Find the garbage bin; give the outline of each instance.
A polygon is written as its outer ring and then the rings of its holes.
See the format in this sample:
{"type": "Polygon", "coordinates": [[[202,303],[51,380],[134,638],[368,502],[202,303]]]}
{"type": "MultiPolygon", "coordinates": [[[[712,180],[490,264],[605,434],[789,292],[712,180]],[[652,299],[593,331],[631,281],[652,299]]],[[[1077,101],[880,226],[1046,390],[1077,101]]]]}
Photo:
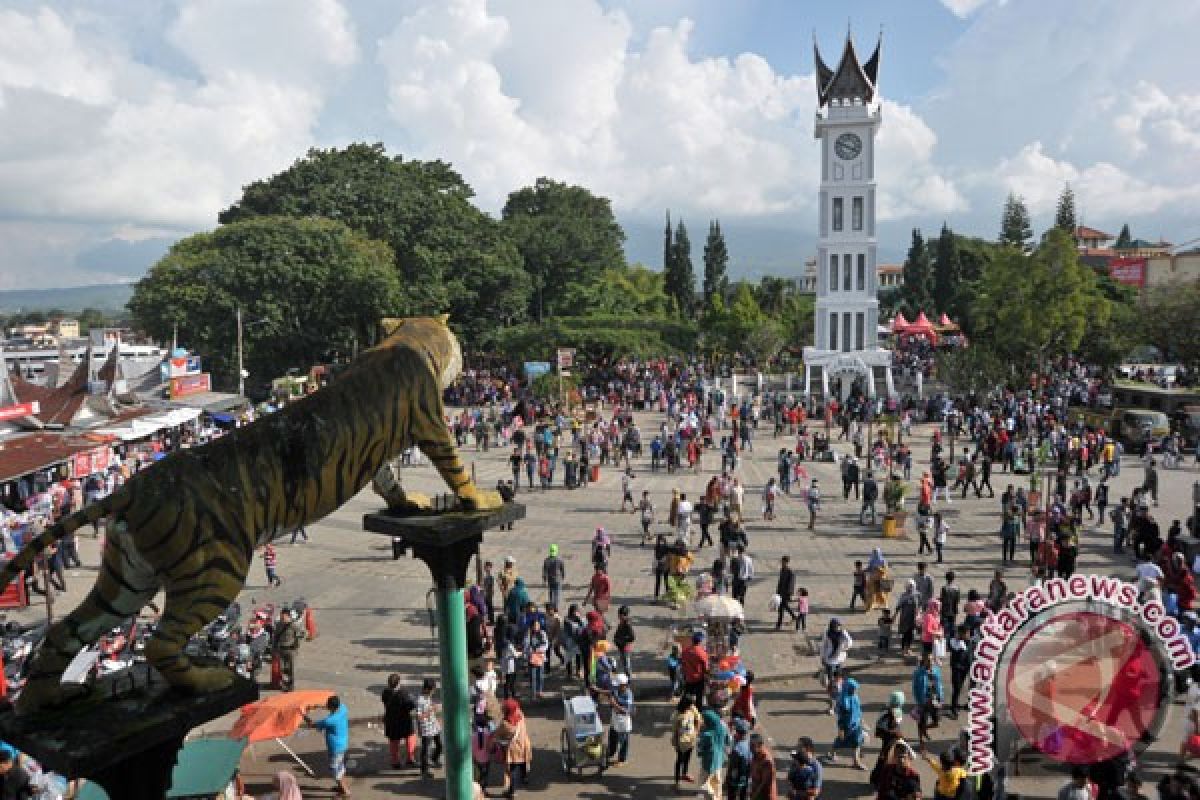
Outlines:
{"type": "Polygon", "coordinates": [[[894,515],[887,514],[883,518],[882,526],[883,536],[886,538],[896,538],[897,521],[894,515]]]}
{"type": "Polygon", "coordinates": [[[600,472],[600,467],[598,464],[590,465],[590,472],[589,481],[593,483],[597,482],[599,480],[600,472]]]}

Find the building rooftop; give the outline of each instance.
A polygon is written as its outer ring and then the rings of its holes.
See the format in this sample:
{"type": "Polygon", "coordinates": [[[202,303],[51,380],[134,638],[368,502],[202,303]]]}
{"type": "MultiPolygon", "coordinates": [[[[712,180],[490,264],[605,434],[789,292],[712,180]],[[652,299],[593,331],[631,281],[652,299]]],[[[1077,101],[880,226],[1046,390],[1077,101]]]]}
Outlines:
{"type": "Polygon", "coordinates": [[[1075,237],[1080,240],[1090,239],[1111,240],[1115,238],[1112,234],[1107,233],[1091,227],[1081,225],[1075,228],[1075,237]]]}

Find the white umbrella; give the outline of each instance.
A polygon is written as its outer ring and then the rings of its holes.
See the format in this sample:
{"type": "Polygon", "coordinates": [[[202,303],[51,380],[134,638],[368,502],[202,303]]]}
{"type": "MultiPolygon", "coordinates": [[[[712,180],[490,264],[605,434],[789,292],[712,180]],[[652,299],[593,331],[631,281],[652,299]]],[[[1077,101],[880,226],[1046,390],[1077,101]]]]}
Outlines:
{"type": "Polygon", "coordinates": [[[701,598],[695,602],[695,609],[699,616],[711,619],[724,619],[728,620],[744,618],[744,610],[741,603],[729,596],[714,594],[701,598]]]}

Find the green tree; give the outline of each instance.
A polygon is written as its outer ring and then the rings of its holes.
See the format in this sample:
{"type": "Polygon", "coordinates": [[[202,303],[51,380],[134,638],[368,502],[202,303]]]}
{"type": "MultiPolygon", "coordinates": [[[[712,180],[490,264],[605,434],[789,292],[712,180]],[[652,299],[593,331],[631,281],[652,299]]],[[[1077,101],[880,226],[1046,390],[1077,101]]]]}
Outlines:
{"type": "Polygon", "coordinates": [[[668,316],[674,308],[673,302],[664,289],[664,274],[640,264],[620,265],[606,269],[597,283],[589,285],[578,284],[569,289],[570,306],[581,311],[580,316],[626,316],[630,318],[661,317],[668,316]]]}
{"type": "Polygon", "coordinates": [[[1109,302],[1097,291],[1094,273],[1079,262],[1077,252],[1070,237],[1063,231],[1051,229],[1035,253],[1027,255],[1009,246],[995,259],[979,284],[974,311],[974,338],[989,341],[999,354],[1018,367],[1041,368],[1048,360],[1077,350],[1090,324],[1107,320],[1110,315],[1109,302]]]}
{"type": "Polygon", "coordinates": [[[93,308],[86,308],[81,311],[77,317],[81,334],[85,334],[94,328],[105,328],[108,324],[108,317],[103,311],[93,308]]]}
{"type": "Polygon", "coordinates": [[[703,298],[705,309],[709,306],[713,293],[719,293],[723,295],[728,291],[728,280],[726,273],[729,258],[726,244],[720,226],[719,220],[712,220],[704,248],[704,265],[703,298]]]}
{"type": "Polygon", "coordinates": [[[673,231],[671,223],[670,211],[666,211],[666,220],[664,232],[663,269],[664,274],[668,274],[672,271],[675,252],[673,240],[673,231]]]}
{"type": "Polygon", "coordinates": [[[390,246],[403,291],[396,314],[420,315],[450,312],[469,339],[501,320],[516,321],[524,319],[531,283],[522,273],[520,256],[501,232],[496,221],[472,205],[473,190],[448,164],[440,161],[425,162],[388,156],[382,144],[354,143],[343,149],[313,149],[283,172],[245,187],[241,199],[218,216],[222,224],[264,216],[327,217],[390,246]]]}
{"type": "Polygon", "coordinates": [[[568,291],[572,284],[595,284],[606,269],[624,264],[623,244],[625,236],[613,213],[609,199],[595,195],[584,187],[569,185],[542,177],[531,187],[526,187],[510,193],[502,212],[504,228],[516,245],[533,285],[531,314],[540,321],[549,316],[579,313],[567,303],[568,291]]]}
{"type": "Polygon", "coordinates": [[[1005,385],[1012,379],[1010,364],[1003,355],[986,342],[974,342],[967,347],[939,352],[935,360],[936,376],[957,393],[968,393],[986,392],[1005,385]]]}
{"type": "Polygon", "coordinates": [[[1130,249],[1132,245],[1132,238],[1128,223],[1123,224],[1116,241],[1114,247],[1118,250],[1130,249]]]}
{"type": "Polygon", "coordinates": [[[1028,211],[1022,198],[1010,192],[1005,202],[999,239],[1001,244],[1012,246],[1026,253],[1030,252],[1033,234],[1028,211]]]}
{"type": "Polygon", "coordinates": [[[910,246],[903,266],[904,284],[903,288],[905,303],[913,313],[932,307],[931,293],[933,285],[932,271],[929,254],[919,228],[913,228],[910,246]]]}
{"type": "Polygon", "coordinates": [[[209,370],[226,387],[236,385],[236,311],[240,307],[245,321],[244,348],[245,368],[260,382],[276,377],[291,367],[304,368],[327,359],[331,352],[346,354],[373,342],[380,318],[394,314],[402,304],[401,282],[394,268],[394,255],[387,244],[369,239],[341,223],[323,219],[296,219],[288,217],[258,217],[221,226],[212,232],[195,234],[176,243],[136,286],[128,305],[138,326],[159,340],[169,340],[177,325],[179,339],[203,355],[209,370]]]}
{"type": "Polygon", "coordinates": [[[1118,366],[1141,340],[1144,328],[1138,305],[1138,294],[1136,289],[1114,281],[1104,274],[1095,278],[1096,291],[1106,300],[1109,313],[1089,318],[1086,332],[1079,346],[1078,354],[1086,362],[1110,370],[1118,366]]]}
{"type": "Polygon", "coordinates": [[[1071,186],[1066,184],[1058,200],[1054,226],[1064,231],[1074,239],[1075,233],[1077,227],[1075,197],[1071,186]]]}
{"type": "Polygon", "coordinates": [[[936,256],[934,262],[933,289],[933,299],[936,310],[947,313],[954,311],[955,302],[962,278],[960,261],[958,255],[958,246],[953,233],[944,222],[936,246],[936,256]]]}
{"type": "Polygon", "coordinates": [[[681,218],[676,227],[668,269],[664,272],[665,288],[668,295],[673,298],[681,314],[690,319],[694,316],[695,275],[691,255],[690,239],[684,223],[681,218]]]}
{"type": "Polygon", "coordinates": [[[1145,289],[1138,308],[1144,340],[1159,349],[1165,358],[1183,363],[1190,370],[1200,368],[1200,325],[1196,325],[1196,309],[1200,307],[1200,281],[1145,289]]]}
{"type": "Polygon", "coordinates": [[[750,358],[757,364],[764,364],[777,355],[785,343],[784,331],[780,324],[765,313],[759,305],[752,286],[744,281],[740,281],[731,288],[730,302],[727,306],[719,295],[714,295],[712,306],[706,313],[701,327],[708,341],[709,350],[728,354],[739,353],[750,358]]]}
{"type": "Polygon", "coordinates": [[[791,297],[796,294],[798,290],[795,280],[769,275],[764,275],[757,286],[753,288],[753,294],[760,308],[767,314],[773,317],[778,317],[783,313],[791,297]]]}

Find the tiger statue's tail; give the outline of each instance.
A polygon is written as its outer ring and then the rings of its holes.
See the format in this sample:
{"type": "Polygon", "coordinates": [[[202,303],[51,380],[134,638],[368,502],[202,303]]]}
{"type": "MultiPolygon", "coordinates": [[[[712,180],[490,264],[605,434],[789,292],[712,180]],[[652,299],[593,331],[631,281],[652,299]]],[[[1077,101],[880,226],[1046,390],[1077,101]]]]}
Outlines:
{"type": "Polygon", "coordinates": [[[0,572],[0,590],[7,586],[19,573],[30,568],[38,556],[44,552],[50,545],[73,533],[86,525],[95,523],[112,513],[117,500],[125,493],[119,490],[63,518],[26,543],[14,558],[9,561],[0,572]]]}

